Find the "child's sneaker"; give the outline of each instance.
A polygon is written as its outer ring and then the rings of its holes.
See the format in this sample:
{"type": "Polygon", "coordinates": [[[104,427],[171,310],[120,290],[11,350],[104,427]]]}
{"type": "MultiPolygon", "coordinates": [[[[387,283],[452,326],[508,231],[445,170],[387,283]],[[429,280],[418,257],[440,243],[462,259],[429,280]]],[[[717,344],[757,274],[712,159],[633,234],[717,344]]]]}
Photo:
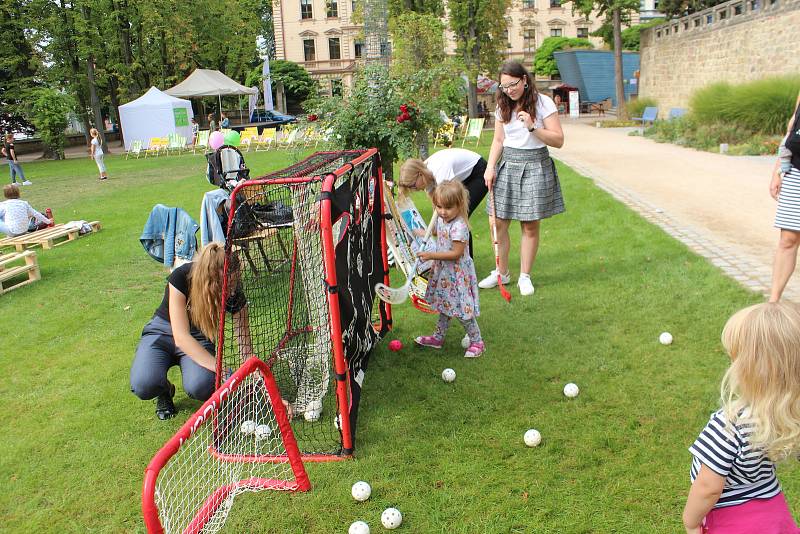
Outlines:
{"type": "MultiPolygon", "coordinates": [[[[498,271],[493,269],[490,274],[478,283],[479,288],[484,289],[488,289],[496,287],[498,284],[498,271]]],[[[505,285],[509,283],[511,279],[510,273],[505,273],[507,274],[501,276],[502,283],[505,285]]]]}
{"type": "Polygon", "coordinates": [[[529,275],[522,273],[519,278],[518,285],[519,289],[522,296],[528,296],[534,294],[535,290],[529,275]]]}
{"type": "Polygon", "coordinates": [[[414,341],[419,345],[425,347],[437,349],[441,349],[443,345],[443,339],[440,339],[434,336],[417,336],[414,341]]]}
{"type": "Polygon", "coordinates": [[[476,358],[481,356],[485,351],[485,344],[482,340],[478,342],[475,342],[470,345],[464,355],[465,358],[476,358]]]}
{"type": "Polygon", "coordinates": [[[32,185],[32,182],[28,180],[24,180],[21,184],[25,186],[32,185]]]}

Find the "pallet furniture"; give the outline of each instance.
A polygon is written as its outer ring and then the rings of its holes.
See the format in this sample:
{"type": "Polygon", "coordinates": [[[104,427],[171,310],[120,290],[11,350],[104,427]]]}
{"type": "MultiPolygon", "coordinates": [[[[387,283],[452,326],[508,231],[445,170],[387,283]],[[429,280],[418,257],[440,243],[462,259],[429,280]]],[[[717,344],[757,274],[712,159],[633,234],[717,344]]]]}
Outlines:
{"type": "Polygon", "coordinates": [[[28,250],[23,252],[16,252],[0,255],[0,295],[36,281],[41,278],[36,252],[28,250]],[[20,276],[27,274],[27,279],[20,280],[20,276]]]}
{"type": "MultiPolygon", "coordinates": [[[[26,249],[39,245],[44,249],[50,249],[76,239],[80,238],[79,229],[73,226],[67,227],[62,224],[58,224],[52,227],[14,237],[10,237],[0,240],[0,248],[9,246],[15,248],[19,253],[26,249]]],[[[100,230],[101,226],[99,221],[94,221],[87,223],[93,227],[93,233],[100,230]]]]}

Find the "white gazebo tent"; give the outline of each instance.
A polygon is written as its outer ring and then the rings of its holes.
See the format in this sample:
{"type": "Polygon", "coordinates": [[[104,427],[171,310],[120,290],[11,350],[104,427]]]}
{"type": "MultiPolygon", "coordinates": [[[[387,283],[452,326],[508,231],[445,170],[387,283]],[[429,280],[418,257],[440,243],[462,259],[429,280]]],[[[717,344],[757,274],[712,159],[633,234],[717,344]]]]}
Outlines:
{"type": "Polygon", "coordinates": [[[217,96],[219,100],[219,109],[222,110],[221,96],[228,95],[243,95],[258,94],[258,89],[246,87],[238,83],[217,70],[203,69],[196,69],[183,81],[165,91],[168,95],[179,97],[194,97],[217,96]]]}
{"type": "Polygon", "coordinates": [[[147,147],[151,138],[156,137],[165,137],[171,134],[176,133],[186,137],[188,142],[192,142],[192,128],[190,120],[193,116],[191,102],[168,95],[152,86],[146,93],[137,99],[119,107],[119,115],[125,143],[126,151],[134,139],[143,141],[143,147],[147,147]]]}

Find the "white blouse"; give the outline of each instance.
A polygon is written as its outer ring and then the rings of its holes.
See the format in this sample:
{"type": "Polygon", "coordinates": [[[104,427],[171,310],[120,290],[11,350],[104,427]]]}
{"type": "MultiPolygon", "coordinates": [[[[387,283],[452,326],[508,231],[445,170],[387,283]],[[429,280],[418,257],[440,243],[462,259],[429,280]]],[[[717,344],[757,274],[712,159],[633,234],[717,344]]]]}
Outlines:
{"type": "MultiPolygon", "coordinates": [[[[544,147],[546,144],[528,130],[523,121],[514,116],[513,111],[511,120],[507,123],[502,122],[499,108],[495,110],[495,118],[503,125],[504,133],[504,137],[503,146],[511,148],[531,149],[544,147]]],[[[536,109],[536,118],[534,122],[536,128],[543,128],[543,119],[544,119],[557,112],[557,107],[551,98],[543,94],[539,93],[537,98],[536,109]]]]}

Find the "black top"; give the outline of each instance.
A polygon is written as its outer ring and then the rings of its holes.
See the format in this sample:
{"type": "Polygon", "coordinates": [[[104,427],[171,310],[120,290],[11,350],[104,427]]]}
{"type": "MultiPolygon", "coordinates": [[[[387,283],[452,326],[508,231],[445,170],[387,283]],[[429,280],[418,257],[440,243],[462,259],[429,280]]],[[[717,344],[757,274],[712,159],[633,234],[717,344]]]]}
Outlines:
{"type": "Polygon", "coordinates": [[[12,150],[14,150],[14,146],[13,142],[9,143],[8,141],[4,142],[4,147],[7,159],[10,161],[13,161],[12,150]]]}
{"type": "MultiPolygon", "coordinates": [[[[191,262],[182,265],[174,270],[168,277],[168,283],[165,288],[164,295],[162,302],[155,312],[155,315],[169,322],[169,286],[172,285],[188,299],[189,295],[189,284],[188,277],[192,264],[191,262]]],[[[226,304],[226,311],[230,313],[238,313],[247,303],[244,294],[239,287],[234,295],[229,298],[226,304]]],[[[199,329],[194,325],[190,323],[190,329],[195,330],[199,329]]]]}
{"type": "Polygon", "coordinates": [[[800,169],[800,106],[796,109],[794,120],[785,144],[786,148],[790,150],[792,154],[791,163],[795,169],[800,169]]]}

